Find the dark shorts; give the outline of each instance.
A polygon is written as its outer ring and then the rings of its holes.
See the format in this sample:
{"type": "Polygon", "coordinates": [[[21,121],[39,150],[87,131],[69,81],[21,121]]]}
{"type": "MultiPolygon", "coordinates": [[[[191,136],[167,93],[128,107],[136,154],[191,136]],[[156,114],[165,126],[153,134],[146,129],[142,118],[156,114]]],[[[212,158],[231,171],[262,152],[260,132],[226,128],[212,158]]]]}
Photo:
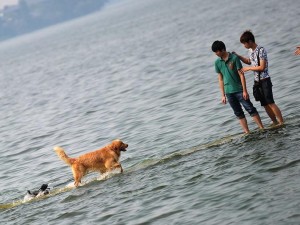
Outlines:
{"type": "Polygon", "coordinates": [[[273,86],[270,78],[265,78],[267,79],[264,79],[260,81],[262,86],[263,93],[264,95],[262,99],[260,100],[261,106],[266,106],[266,105],[275,103],[274,100],[273,96],[272,87],[273,86]]]}
{"type": "Polygon", "coordinates": [[[257,110],[256,109],[253,105],[251,101],[249,100],[250,99],[246,100],[243,98],[243,94],[242,92],[238,92],[236,93],[226,94],[227,99],[230,105],[234,112],[234,113],[238,119],[242,119],[246,117],[245,116],[243,110],[241,106],[242,105],[247,112],[252,116],[254,116],[258,114],[257,110]]]}

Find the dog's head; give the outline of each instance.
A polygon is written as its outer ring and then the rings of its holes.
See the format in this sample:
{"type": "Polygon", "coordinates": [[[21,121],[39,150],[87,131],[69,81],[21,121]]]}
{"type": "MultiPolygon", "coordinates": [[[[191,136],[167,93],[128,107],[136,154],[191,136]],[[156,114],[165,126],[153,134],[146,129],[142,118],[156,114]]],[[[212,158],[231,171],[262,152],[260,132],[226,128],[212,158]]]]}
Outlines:
{"type": "Polygon", "coordinates": [[[48,184],[42,184],[42,187],[41,185],[40,191],[44,191],[48,189],[49,189],[48,186],[48,184]]]}
{"type": "Polygon", "coordinates": [[[129,145],[125,143],[118,139],[113,141],[112,142],[109,146],[110,148],[111,149],[116,152],[125,151],[126,151],[126,149],[128,146],[129,145]]]}

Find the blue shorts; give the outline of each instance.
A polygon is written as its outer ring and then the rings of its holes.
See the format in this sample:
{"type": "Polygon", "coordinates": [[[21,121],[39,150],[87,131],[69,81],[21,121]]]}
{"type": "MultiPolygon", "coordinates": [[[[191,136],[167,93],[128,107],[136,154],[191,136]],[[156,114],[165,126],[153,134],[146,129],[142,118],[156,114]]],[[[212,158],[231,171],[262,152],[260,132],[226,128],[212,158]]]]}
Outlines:
{"type": "Polygon", "coordinates": [[[270,78],[265,78],[267,79],[264,79],[260,81],[261,83],[262,88],[263,92],[263,96],[261,100],[260,99],[261,106],[266,106],[266,105],[275,103],[274,100],[272,90],[272,86],[273,86],[270,78]]]}
{"type": "Polygon", "coordinates": [[[257,110],[256,109],[253,105],[251,101],[248,99],[249,100],[245,100],[243,97],[243,92],[238,92],[234,93],[226,94],[227,99],[230,105],[233,110],[235,115],[238,119],[242,119],[245,118],[244,112],[241,106],[242,105],[247,112],[252,116],[254,116],[258,114],[257,110]]]}

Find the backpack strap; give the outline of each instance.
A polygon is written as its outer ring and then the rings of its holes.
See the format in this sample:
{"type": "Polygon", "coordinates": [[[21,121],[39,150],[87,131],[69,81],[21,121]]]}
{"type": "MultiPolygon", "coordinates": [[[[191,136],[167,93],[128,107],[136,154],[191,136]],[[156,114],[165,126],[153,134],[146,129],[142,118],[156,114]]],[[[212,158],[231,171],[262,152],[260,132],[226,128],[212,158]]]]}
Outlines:
{"type": "MultiPolygon", "coordinates": [[[[260,49],[262,48],[261,46],[258,50],[257,58],[258,66],[260,66],[260,61],[259,57],[260,49]]],[[[259,71],[258,73],[259,83],[260,81],[260,77],[261,71],[259,71]]]]}

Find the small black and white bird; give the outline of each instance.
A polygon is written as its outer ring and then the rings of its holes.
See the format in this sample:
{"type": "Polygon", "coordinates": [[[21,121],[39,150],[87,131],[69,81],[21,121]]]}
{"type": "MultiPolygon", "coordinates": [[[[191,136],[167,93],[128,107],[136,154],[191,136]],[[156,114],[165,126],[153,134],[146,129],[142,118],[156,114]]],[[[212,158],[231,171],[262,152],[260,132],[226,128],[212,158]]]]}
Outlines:
{"type": "Polygon", "coordinates": [[[50,193],[50,187],[49,189],[48,184],[43,184],[40,188],[40,189],[32,191],[28,190],[27,193],[24,198],[24,201],[27,201],[32,199],[38,197],[46,195],[50,193]]]}

